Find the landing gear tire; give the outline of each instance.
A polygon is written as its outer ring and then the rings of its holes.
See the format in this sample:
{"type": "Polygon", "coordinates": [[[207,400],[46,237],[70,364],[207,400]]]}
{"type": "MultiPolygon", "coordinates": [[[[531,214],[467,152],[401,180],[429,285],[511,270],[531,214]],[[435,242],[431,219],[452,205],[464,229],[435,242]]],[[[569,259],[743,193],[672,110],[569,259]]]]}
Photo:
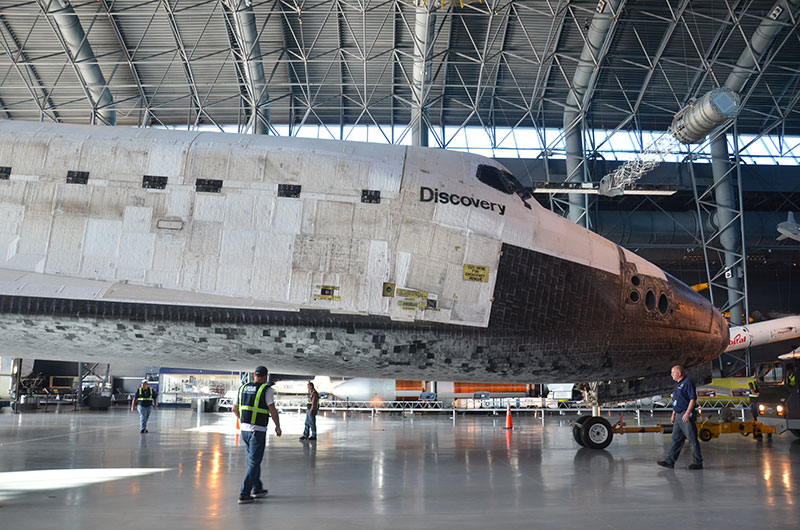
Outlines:
{"type": "Polygon", "coordinates": [[[800,438],[800,429],[790,429],[790,432],[796,436],[796,437],[800,438]]]}
{"type": "Polygon", "coordinates": [[[572,430],[573,438],[580,446],[585,447],[585,445],[581,437],[581,428],[584,422],[592,416],[581,416],[574,422],[572,430]]]}
{"type": "Polygon", "coordinates": [[[713,438],[713,434],[710,430],[706,428],[703,428],[698,432],[700,440],[704,442],[708,442],[713,438]]]}
{"type": "Polygon", "coordinates": [[[594,417],[589,417],[581,424],[580,435],[584,446],[588,448],[598,450],[606,448],[611,442],[613,438],[613,432],[611,424],[602,417],[596,416],[594,417]]]}

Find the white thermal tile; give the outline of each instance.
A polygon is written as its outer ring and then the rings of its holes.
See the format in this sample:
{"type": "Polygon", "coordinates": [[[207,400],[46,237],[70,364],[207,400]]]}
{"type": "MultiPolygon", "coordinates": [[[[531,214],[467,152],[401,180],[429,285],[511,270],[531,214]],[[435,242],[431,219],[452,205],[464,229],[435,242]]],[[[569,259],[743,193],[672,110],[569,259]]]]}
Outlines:
{"type": "Polygon", "coordinates": [[[241,268],[228,266],[218,268],[217,279],[217,290],[218,294],[233,296],[250,296],[251,286],[252,269],[248,268],[241,268]]]}
{"type": "Polygon", "coordinates": [[[275,214],[273,218],[273,229],[276,233],[289,234],[299,234],[301,225],[303,203],[300,199],[282,198],[275,199],[275,214]]]}
{"type": "Polygon", "coordinates": [[[202,255],[211,255],[218,256],[220,249],[220,245],[222,234],[222,223],[218,222],[206,222],[194,221],[191,226],[189,245],[189,252],[202,255]]]}
{"type": "Polygon", "coordinates": [[[252,268],[255,251],[257,233],[252,230],[223,230],[220,255],[221,263],[234,268],[252,268]]]}
{"type": "Polygon", "coordinates": [[[40,212],[50,215],[53,211],[53,203],[57,185],[50,182],[28,182],[25,189],[24,203],[26,215],[32,212],[40,212]]]}
{"type": "MultiPolygon", "coordinates": [[[[81,167],[80,153],[85,139],[76,135],[59,136],[57,140],[49,142],[47,153],[46,162],[36,174],[54,177],[59,176],[65,180],[68,170],[90,171],[90,167],[81,167]]],[[[41,160],[37,160],[36,163],[41,163],[41,160]]]]}
{"type": "Polygon", "coordinates": [[[182,267],[181,284],[181,288],[190,291],[197,291],[200,286],[200,276],[202,265],[202,258],[193,256],[187,256],[183,261],[182,267]]]}
{"type": "Polygon", "coordinates": [[[218,194],[197,193],[195,197],[195,203],[193,217],[194,221],[213,221],[220,222],[224,217],[224,206],[225,196],[218,194]]]}
{"type": "Polygon", "coordinates": [[[254,206],[254,199],[252,196],[238,193],[230,193],[226,196],[225,203],[225,210],[224,221],[226,229],[235,229],[248,230],[253,228],[254,206]]]}
{"type": "Polygon", "coordinates": [[[170,241],[160,240],[156,239],[152,268],[155,270],[180,271],[182,262],[184,246],[170,241]]]}
{"type": "Polygon", "coordinates": [[[175,270],[149,270],[145,276],[145,282],[156,287],[167,288],[177,288],[179,285],[179,271],[175,270]]]}
{"type": "Polygon", "coordinates": [[[409,252],[416,255],[427,256],[430,252],[432,237],[435,224],[411,218],[404,218],[399,228],[400,233],[397,244],[397,250],[409,252]]]}
{"type": "Polygon", "coordinates": [[[128,268],[123,266],[116,269],[116,280],[121,282],[144,283],[147,272],[145,269],[128,268]]]}
{"type": "Polygon", "coordinates": [[[322,235],[327,235],[348,238],[351,236],[354,218],[354,204],[341,202],[327,201],[319,201],[316,210],[316,224],[315,233],[322,235]]]}
{"type": "Polygon", "coordinates": [[[171,181],[166,185],[170,188],[169,195],[166,211],[166,217],[179,217],[185,220],[189,218],[191,214],[192,206],[193,192],[185,188],[170,187],[171,181]]]}
{"type": "Polygon", "coordinates": [[[294,251],[292,261],[293,269],[307,271],[322,271],[326,270],[329,263],[332,241],[331,237],[299,235],[295,238],[294,247],[294,251]]]}
{"type": "Polygon", "coordinates": [[[216,283],[218,267],[218,256],[203,256],[200,278],[200,288],[201,292],[210,293],[216,291],[216,283]]]}
{"type": "Polygon", "coordinates": [[[390,216],[386,209],[379,205],[359,204],[355,205],[353,228],[353,238],[363,239],[389,240],[390,234],[390,216]]]}
{"type": "Polygon", "coordinates": [[[463,263],[463,259],[465,254],[467,237],[463,230],[452,229],[440,226],[436,226],[434,229],[430,256],[435,259],[451,263],[463,263]]]}
{"type": "Polygon", "coordinates": [[[442,295],[447,273],[447,264],[443,262],[433,260],[427,257],[416,256],[411,266],[408,282],[410,287],[442,295]]]}
{"type": "Polygon", "coordinates": [[[17,233],[23,217],[24,208],[20,205],[0,205],[0,232],[9,233],[17,233]]]}
{"type": "Polygon", "coordinates": [[[192,175],[192,178],[213,179],[224,180],[228,172],[228,160],[230,152],[226,145],[219,145],[216,143],[196,141],[190,148],[187,156],[188,164],[188,174],[192,175]]]}
{"type": "MultiPolygon", "coordinates": [[[[505,216],[501,216],[498,211],[484,210],[474,210],[467,210],[470,211],[467,227],[476,233],[482,236],[500,238],[505,221],[505,216]]],[[[506,207],[506,214],[508,209],[506,207]]]]}
{"type": "Polygon", "coordinates": [[[147,269],[151,268],[153,261],[155,244],[156,238],[155,234],[129,233],[125,233],[121,236],[119,253],[120,259],[120,267],[135,269],[147,269]]]}
{"type": "Polygon", "coordinates": [[[81,277],[90,279],[105,280],[114,280],[117,264],[117,260],[113,258],[98,256],[84,255],[82,259],[80,273],[81,277]]]}
{"type": "Polygon", "coordinates": [[[15,205],[22,206],[24,198],[26,183],[25,181],[17,180],[13,180],[13,176],[11,180],[5,181],[1,187],[0,185],[0,200],[4,206],[8,206],[15,205]]]}
{"type": "Polygon", "coordinates": [[[46,259],[44,255],[26,254],[22,254],[18,253],[5,262],[4,266],[10,269],[24,271],[43,273],[46,259]]]}
{"type": "Polygon", "coordinates": [[[147,207],[127,206],[124,211],[123,218],[123,231],[131,233],[149,233],[151,229],[152,217],[152,209],[147,207]]]}
{"type": "Polygon", "coordinates": [[[52,220],[52,216],[40,214],[29,214],[24,216],[20,233],[20,243],[17,251],[22,254],[29,254],[44,255],[47,251],[51,225],[52,220]]]}
{"type": "Polygon", "coordinates": [[[271,231],[272,225],[272,217],[275,206],[275,198],[271,196],[267,196],[260,194],[255,197],[254,204],[254,228],[261,232],[271,231]]]}
{"type": "Polygon", "coordinates": [[[258,232],[256,246],[255,255],[256,267],[262,260],[284,261],[291,263],[292,259],[295,236],[291,235],[273,234],[262,232],[258,232]]]}
{"type": "Polygon", "coordinates": [[[475,265],[488,266],[491,270],[495,270],[499,261],[500,241],[488,238],[475,234],[470,234],[467,243],[467,252],[465,258],[465,263],[475,265]]]}
{"type": "MultiPolygon", "coordinates": [[[[185,148],[183,143],[174,143],[165,141],[152,143],[149,150],[149,156],[147,161],[146,174],[154,176],[165,176],[170,179],[170,183],[177,184],[183,183],[178,177],[184,173],[185,148]]],[[[185,183],[194,186],[194,181],[185,183]]]]}
{"type": "Polygon", "coordinates": [[[407,286],[408,274],[411,266],[412,256],[409,252],[396,251],[397,260],[395,268],[394,280],[398,286],[407,286]]]}
{"type": "Polygon", "coordinates": [[[289,301],[300,304],[307,304],[309,300],[312,287],[312,273],[308,271],[293,270],[291,276],[289,295],[289,301]]]}
{"type": "Polygon", "coordinates": [[[116,159],[114,162],[113,172],[116,174],[126,174],[133,177],[137,176],[140,181],[143,175],[148,174],[149,166],[149,151],[153,149],[154,145],[149,142],[144,142],[128,139],[120,139],[116,144],[116,159]]]}
{"type": "Polygon", "coordinates": [[[315,234],[317,225],[317,217],[316,213],[318,205],[321,201],[314,199],[306,198],[302,200],[303,205],[302,210],[301,227],[300,232],[304,234],[315,234]]]}
{"type": "Polygon", "coordinates": [[[56,189],[55,198],[55,212],[62,214],[70,214],[86,216],[89,210],[91,196],[95,188],[78,185],[69,185],[65,184],[60,186],[56,189]]]}
{"type": "Polygon", "coordinates": [[[381,197],[396,197],[399,192],[401,182],[402,168],[402,160],[397,160],[385,162],[377,161],[372,163],[369,173],[368,180],[368,189],[375,190],[381,190],[381,197]]]}
{"type": "Polygon", "coordinates": [[[116,258],[123,223],[120,221],[100,219],[89,219],[87,223],[84,241],[83,254],[87,256],[102,258],[116,258]]]}
{"type": "MultiPolygon", "coordinates": [[[[90,205],[90,216],[94,218],[113,219],[122,219],[126,207],[129,201],[129,190],[125,189],[120,189],[116,188],[94,188],[91,190],[90,205]]],[[[86,186],[82,188],[86,191],[86,186]]]]}

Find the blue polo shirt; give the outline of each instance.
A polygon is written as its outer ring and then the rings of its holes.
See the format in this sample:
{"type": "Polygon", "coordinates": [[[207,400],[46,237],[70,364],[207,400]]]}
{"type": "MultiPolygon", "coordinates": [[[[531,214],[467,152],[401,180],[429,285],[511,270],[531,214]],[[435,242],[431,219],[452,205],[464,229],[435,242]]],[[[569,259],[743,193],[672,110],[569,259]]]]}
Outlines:
{"type": "Polygon", "coordinates": [[[688,409],[689,403],[692,399],[697,400],[697,395],[695,386],[692,380],[685,376],[682,380],[675,385],[672,394],[674,404],[672,409],[677,413],[683,413],[688,409]]]}

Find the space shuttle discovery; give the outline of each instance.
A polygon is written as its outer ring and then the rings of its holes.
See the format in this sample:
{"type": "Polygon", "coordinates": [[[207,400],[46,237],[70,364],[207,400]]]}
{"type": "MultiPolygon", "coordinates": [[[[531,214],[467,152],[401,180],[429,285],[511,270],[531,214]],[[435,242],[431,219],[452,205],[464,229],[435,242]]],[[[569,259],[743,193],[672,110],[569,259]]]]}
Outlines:
{"type": "Polygon", "coordinates": [[[142,364],[247,370],[262,363],[275,372],[404,379],[527,383],[631,380],[658,376],[669,385],[670,365],[700,366],[719,356],[730,341],[726,322],[704,297],[637,255],[541,207],[506,169],[493,160],[470,154],[423,148],[279,137],[0,121],[0,355],[102,362],[135,356],[142,364]]]}

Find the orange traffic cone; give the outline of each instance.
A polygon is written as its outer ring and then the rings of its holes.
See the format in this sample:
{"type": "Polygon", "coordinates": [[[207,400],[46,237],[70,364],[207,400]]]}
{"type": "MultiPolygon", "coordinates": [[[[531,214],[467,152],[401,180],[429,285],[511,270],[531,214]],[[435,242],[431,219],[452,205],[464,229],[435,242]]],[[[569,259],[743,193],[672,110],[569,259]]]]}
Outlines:
{"type": "Polygon", "coordinates": [[[509,429],[509,430],[513,428],[512,423],[512,418],[510,408],[510,404],[507,405],[507,409],[506,422],[505,429],[509,429]]]}

